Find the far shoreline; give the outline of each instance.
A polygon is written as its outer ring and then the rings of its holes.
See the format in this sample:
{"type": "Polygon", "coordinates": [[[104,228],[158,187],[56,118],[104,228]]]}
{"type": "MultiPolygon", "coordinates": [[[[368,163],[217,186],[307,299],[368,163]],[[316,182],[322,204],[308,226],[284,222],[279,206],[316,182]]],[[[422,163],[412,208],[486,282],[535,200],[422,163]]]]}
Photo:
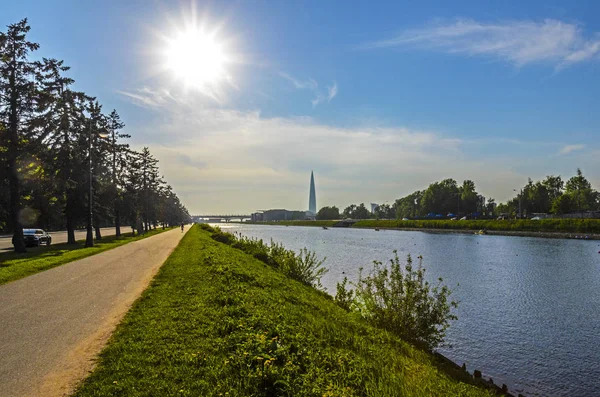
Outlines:
{"type": "MultiPolygon", "coordinates": [[[[583,234],[560,232],[551,232],[515,231],[487,230],[483,235],[513,236],[520,237],[535,237],[542,238],[565,239],[588,240],[600,240],[600,234],[583,234]]],[[[399,228],[381,227],[377,228],[367,227],[352,227],[355,229],[361,229],[410,231],[415,231],[439,234],[466,234],[470,235],[475,234],[479,234],[477,231],[461,229],[442,229],[420,228],[399,228]]]]}
{"type": "MultiPolygon", "coordinates": [[[[559,239],[588,240],[600,240],[600,233],[563,232],[557,231],[534,231],[514,230],[463,229],[410,227],[370,226],[353,225],[348,228],[355,229],[391,230],[440,234],[466,234],[470,235],[475,234],[506,236],[548,238],[559,239]],[[479,233],[480,230],[484,233],[479,233]]],[[[231,222],[235,223],[259,225],[286,226],[305,226],[312,227],[345,228],[334,226],[338,221],[294,221],[272,222],[231,222]]]]}

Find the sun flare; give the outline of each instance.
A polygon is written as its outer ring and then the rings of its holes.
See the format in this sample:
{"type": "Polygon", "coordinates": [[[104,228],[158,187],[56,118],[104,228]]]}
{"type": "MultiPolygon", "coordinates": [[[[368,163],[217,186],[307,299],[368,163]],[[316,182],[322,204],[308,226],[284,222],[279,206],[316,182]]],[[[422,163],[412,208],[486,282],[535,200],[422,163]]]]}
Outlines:
{"type": "Polygon", "coordinates": [[[176,77],[181,80],[187,85],[199,88],[216,85],[221,81],[227,78],[227,73],[225,67],[228,60],[225,54],[223,46],[217,42],[215,36],[195,28],[190,28],[186,30],[178,33],[173,39],[169,40],[166,53],[166,66],[176,77]]]}

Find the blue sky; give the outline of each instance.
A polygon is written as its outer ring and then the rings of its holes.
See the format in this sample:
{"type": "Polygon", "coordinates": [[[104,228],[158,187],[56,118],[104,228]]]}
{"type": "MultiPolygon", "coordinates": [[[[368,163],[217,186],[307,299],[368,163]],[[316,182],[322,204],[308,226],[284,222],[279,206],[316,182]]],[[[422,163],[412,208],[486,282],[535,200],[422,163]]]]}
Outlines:
{"type": "Polygon", "coordinates": [[[600,48],[600,6],[594,2],[521,1],[405,2],[264,2],[116,1],[94,2],[3,1],[0,21],[3,26],[27,16],[32,27],[30,38],[42,45],[36,56],[63,58],[71,67],[76,88],[98,97],[106,110],[118,109],[136,146],[147,145],[160,160],[162,171],[192,212],[248,211],[278,207],[305,209],[308,204],[308,185],[311,168],[315,170],[318,206],[391,201],[442,178],[473,179],[483,195],[503,201],[528,180],[556,173],[568,178],[580,167],[596,187],[600,189],[600,160],[598,99],[600,48]],[[174,36],[193,20],[213,32],[231,60],[226,66],[227,80],[214,87],[191,88],[162,68],[165,40],[174,36]]]}

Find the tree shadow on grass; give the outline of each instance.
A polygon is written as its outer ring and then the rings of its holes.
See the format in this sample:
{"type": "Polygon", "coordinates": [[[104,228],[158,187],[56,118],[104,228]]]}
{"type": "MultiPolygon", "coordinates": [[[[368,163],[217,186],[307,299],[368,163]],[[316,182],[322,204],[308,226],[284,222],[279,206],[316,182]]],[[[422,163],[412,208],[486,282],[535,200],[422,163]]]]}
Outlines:
{"type": "MultiPolygon", "coordinates": [[[[12,248],[7,248],[0,250],[0,267],[7,267],[15,263],[6,264],[6,262],[11,262],[15,260],[36,259],[41,259],[49,257],[54,257],[63,255],[68,252],[74,251],[85,248],[84,240],[80,240],[74,244],[62,243],[49,246],[31,247],[27,248],[27,252],[23,253],[15,253],[12,248]]],[[[133,237],[131,233],[124,233],[120,237],[112,236],[105,237],[100,240],[95,241],[95,246],[100,247],[117,241],[121,241],[125,239],[130,239],[133,237]]]]}

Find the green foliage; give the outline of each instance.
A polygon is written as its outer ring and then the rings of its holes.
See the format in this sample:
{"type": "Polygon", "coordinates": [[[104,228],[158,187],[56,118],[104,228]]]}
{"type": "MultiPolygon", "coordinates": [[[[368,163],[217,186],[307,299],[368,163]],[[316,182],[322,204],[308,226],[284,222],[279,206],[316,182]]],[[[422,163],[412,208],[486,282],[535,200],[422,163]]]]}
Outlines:
{"type": "Polygon", "coordinates": [[[320,209],[317,214],[316,217],[317,220],[333,220],[340,219],[340,214],[339,210],[336,206],[332,206],[332,207],[327,206],[320,209]]]}
{"type": "Polygon", "coordinates": [[[374,217],[365,206],[363,202],[358,206],[353,204],[344,209],[343,214],[342,213],[343,218],[360,219],[368,219],[374,217]]]}
{"type": "Polygon", "coordinates": [[[390,204],[382,204],[378,206],[377,206],[375,210],[375,217],[378,219],[395,219],[396,217],[396,211],[394,207],[389,205],[390,204]]]}
{"type": "Polygon", "coordinates": [[[460,192],[456,181],[452,179],[446,179],[441,181],[430,184],[423,194],[421,208],[421,216],[431,212],[446,213],[452,212],[457,213],[460,199],[460,192]]]}
{"type": "Polygon", "coordinates": [[[355,300],[354,291],[347,287],[348,281],[347,277],[345,277],[341,283],[338,282],[336,286],[336,294],[334,300],[339,306],[348,311],[350,311],[354,308],[355,304],[355,300]]]}
{"type": "Polygon", "coordinates": [[[198,226],[200,228],[203,230],[213,233],[216,229],[209,225],[210,224],[203,223],[199,223],[198,226]]]}
{"type": "Polygon", "coordinates": [[[395,218],[399,219],[419,216],[421,212],[421,207],[423,192],[418,191],[396,200],[393,206],[395,210],[395,218]]]}
{"type": "Polygon", "coordinates": [[[467,230],[512,231],[547,232],[582,233],[600,233],[600,219],[552,219],[534,220],[520,219],[518,220],[468,220],[462,221],[440,220],[410,220],[406,221],[398,220],[393,221],[379,220],[366,220],[355,223],[352,227],[377,228],[425,229],[467,230]]]}
{"type": "Polygon", "coordinates": [[[349,314],[319,292],[294,281],[241,251],[214,241],[197,226],[189,231],[163,266],[152,284],[130,310],[101,355],[98,365],[75,393],[74,397],[103,396],[334,396],[394,397],[399,396],[492,396],[490,392],[452,379],[438,366],[433,356],[411,346],[393,334],[374,327],[357,317],[349,314]]]}
{"type": "Polygon", "coordinates": [[[315,253],[304,248],[297,253],[287,249],[282,245],[271,240],[270,245],[265,244],[262,239],[247,238],[241,235],[224,232],[216,226],[212,231],[211,237],[216,241],[226,244],[241,250],[259,260],[279,270],[289,277],[306,285],[314,287],[318,289],[323,289],[319,279],[329,271],[322,266],[325,259],[318,260],[315,253]]]}
{"type": "Polygon", "coordinates": [[[326,259],[318,260],[315,253],[303,247],[297,254],[292,251],[288,251],[288,256],[286,260],[281,263],[281,269],[285,274],[291,278],[321,290],[322,286],[320,282],[321,277],[329,271],[322,266],[325,260],[326,259]]]}
{"type": "MultiPolygon", "coordinates": [[[[583,211],[600,211],[600,195],[578,169],[576,175],[570,179],[565,184],[560,176],[549,175],[542,181],[533,182],[530,178],[527,184],[521,189],[516,189],[517,195],[505,203],[499,203],[496,208],[494,198],[486,199],[476,191],[475,182],[466,179],[460,186],[454,179],[447,179],[430,184],[424,191],[417,191],[396,200],[388,213],[388,207],[382,206],[376,213],[377,219],[389,219],[394,218],[391,213],[395,214],[395,219],[424,217],[430,213],[446,214],[451,213],[471,214],[475,212],[484,213],[487,217],[503,214],[513,217],[517,217],[520,206],[522,214],[545,213],[565,214],[583,211]]],[[[357,206],[349,206],[344,213],[351,213],[356,210],[357,206]]],[[[356,219],[365,219],[367,218],[352,217],[356,219]]]]}
{"type": "Polygon", "coordinates": [[[418,267],[414,268],[411,256],[408,255],[406,263],[403,267],[400,262],[396,251],[394,251],[394,257],[390,262],[390,267],[384,266],[381,262],[375,261],[373,270],[366,276],[362,276],[362,271],[356,286],[356,302],[362,315],[373,324],[396,334],[405,340],[431,350],[443,344],[446,331],[449,326],[449,321],[458,319],[451,312],[451,308],[456,308],[458,303],[449,300],[450,290],[447,286],[441,284],[443,280],[439,277],[437,285],[431,286],[425,279],[425,270],[422,266],[420,258],[418,267]]]}
{"type": "MultiPolygon", "coordinates": [[[[70,68],[61,60],[46,58],[34,61],[31,53],[39,48],[39,44],[26,41],[30,28],[25,18],[18,23],[9,25],[6,32],[0,31],[0,145],[0,231],[20,234],[25,221],[29,226],[52,230],[67,230],[69,243],[75,243],[74,230],[86,223],[91,182],[93,205],[93,224],[98,227],[112,225],[132,225],[147,232],[151,227],[159,225],[172,225],[189,221],[189,214],[169,185],[163,181],[158,170],[158,162],[146,147],[139,153],[130,149],[126,141],[131,136],[121,131],[124,127],[116,110],[106,115],[98,99],[73,89],[74,80],[67,75],[70,68]]],[[[18,246],[16,250],[25,251],[24,246],[18,246]]],[[[14,240],[20,242],[23,238],[19,237],[14,240]]]]}
{"type": "Polygon", "coordinates": [[[556,198],[552,204],[551,211],[555,214],[564,214],[569,213],[574,206],[572,196],[569,194],[562,194],[556,198]]]}

